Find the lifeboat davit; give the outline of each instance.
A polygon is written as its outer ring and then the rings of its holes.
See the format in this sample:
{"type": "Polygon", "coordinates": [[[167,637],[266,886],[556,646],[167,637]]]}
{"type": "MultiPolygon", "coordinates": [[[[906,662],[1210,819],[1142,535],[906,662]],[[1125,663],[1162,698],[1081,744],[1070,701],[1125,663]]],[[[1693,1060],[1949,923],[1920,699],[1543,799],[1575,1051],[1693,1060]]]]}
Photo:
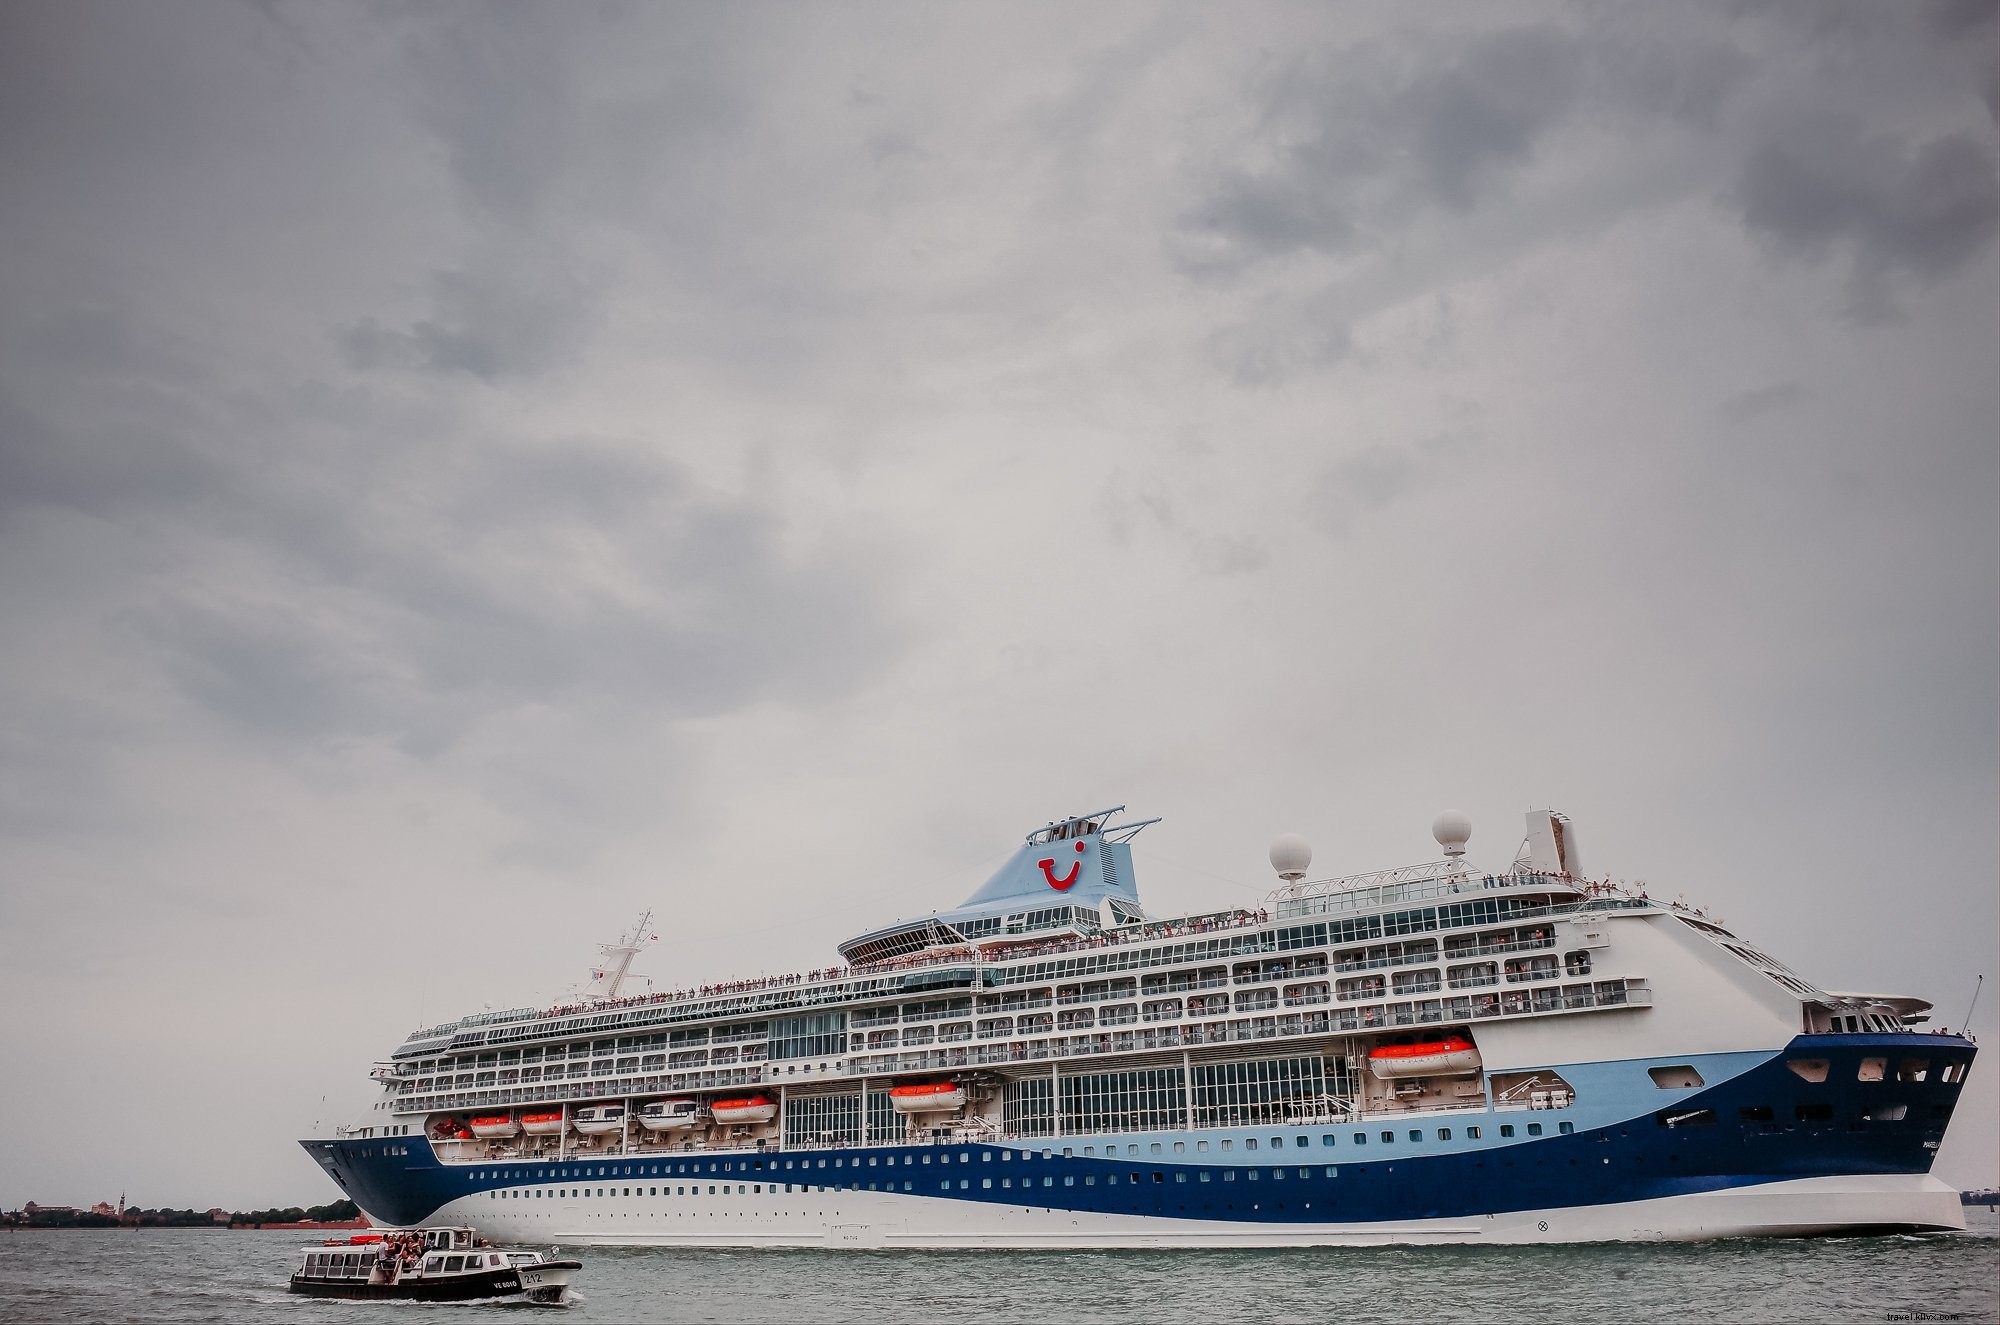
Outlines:
{"type": "Polygon", "coordinates": [[[696,1100],[683,1098],[650,1101],[641,1107],[638,1117],[644,1127],[651,1132],[668,1132],[692,1128],[699,1122],[700,1106],[696,1100]]]}
{"type": "Polygon", "coordinates": [[[1481,1059],[1475,1044],[1461,1036],[1449,1036],[1441,1040],[1411,1044],[1381,1045],[1370,1052],[1369,1062],[1372,1073],[1378,1080],[1435,1075],[1460,1075],[1479,1071],[1481,1059]]]}
{"type": "Polygon", "coordinates": [[[469,1119],[468,1125],[474,1137],[481,1139],[507,1139],[518,1135],[521,1130],[519,1123],[510,1115],[475,1116],[469,1119]]]}
{"type": "Polygon", "coordinates": [[[529,1135],[556,1135],[561,1133],[564,1127],[564,1115],[559,1111],[548,1112],[526,1113],[520,1116],[521,1129],[529,1135]]]}
{"type": "Polygon", "coordinates": [[[893,1107],[900,1113],[923,1113],[959,1109],[966,1103],[966,1091],[956,1082],[936,1082],[895,1086],[889,1092],[893,1107]]]}
{"type": "Polygon", "coordinates": [[[759,1095],[750,1097],[714,1101],[710,1107],[710,1113],[717,1123],[736,1125],[769,1122],[777,1116],[777,1105],[766,1096],[759,1095]]]}
{"type": "Polygon", "coordinates": [[[572,1111],[572,1120],[577,1132],[587,1135],[600,1135],[623,1131],[625,1123],[625,1107],[621,1104],[610,1104],[583,1107],[572,1111]]]}

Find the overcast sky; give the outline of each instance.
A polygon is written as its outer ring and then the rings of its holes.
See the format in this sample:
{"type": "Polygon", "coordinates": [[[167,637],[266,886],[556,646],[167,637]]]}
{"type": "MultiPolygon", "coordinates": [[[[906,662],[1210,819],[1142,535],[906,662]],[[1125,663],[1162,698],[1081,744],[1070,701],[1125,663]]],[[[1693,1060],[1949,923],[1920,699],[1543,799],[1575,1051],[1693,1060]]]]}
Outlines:
{"type": "MultiPolygon", "coordinates": [[[[655,908],[659,987],[823,965],[849,934],[963,900],[1032,827],[1115,803],[1164,820],[1137,841],[1141,893],[1156,912],[1252,903],[1272,885],[1266,845],[1291,830],[1314,843],[1316,876],[1430,860],[1436,811],[1469,813],[1475,863],[1503,867],[1533,803],[1575,818],[1587,867],[1700,903],[1823,986],[1921,995],[1953,1029],[2000,946],[2000,244],[2000,10],[1993,3],[1724,5],[373,5],[0,3],[0,1026],[0,1200],[245,1206],[333,1197],[292,1139],[357,1115],[370,1066],[419,1023],[540,1001],[585,976],[596,942],[655,908]]],[[[1989,1047],[1940,1165],[1954,1183],[1996,1182],[1996,1061],[1989,1047]]],[[[2000,989],[1974,1019],[1993,1044],[2000,989]]]]}

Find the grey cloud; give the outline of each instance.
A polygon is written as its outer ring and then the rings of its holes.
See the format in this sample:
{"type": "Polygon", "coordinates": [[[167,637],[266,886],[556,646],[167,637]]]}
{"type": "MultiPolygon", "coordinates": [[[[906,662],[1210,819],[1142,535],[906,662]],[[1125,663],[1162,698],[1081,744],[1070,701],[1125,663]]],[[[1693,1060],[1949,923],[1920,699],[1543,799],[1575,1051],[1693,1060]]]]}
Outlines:
{"type": "Polygon", "coordinates": [[[1360,519],[1410,499],[1426,486],[1448,481],[1453,462],[1468,456],[1476,449],[1471,439],[1456,435],[1438,434],[1407,443],[1378,443],[1347,456],[1328,467],[1307,499],[1308,508],[1320,525],[1335,534],[1347,534],[1360,519]]]}
{"type": "Polygon", "coordinates": [[[488,263],[485,270],[440,272],[433,279],[433,312],[402,331],[368,317],[341,329],[336,336],[344,361],[357,370],[395,368],[468,375],[485,381],[536,375],[575,360],[584,351],[587,333],[598,314],[598,295],[586,283],[570,278],[527,255],[516,261],[488,263]]]}
{"type": "Polygon", "coordinates": [[[1332,366],[1348,358],[1354,350],[1350,329],[1345,321],[1323,310],[1308,310],[1303,317],[1271,316],[1267,311],[1217,329],[1208,338],[1207,349],[1211,359],[1241,386],[1275,386],[1303,370],[1332,366]]]}
{"type": "Polygon", "coordinates": [[[1735,394],[1722,403],[1721,412],[1725,418],[1734,423],[1746,423],[1761,417],[1782,412],[1802,403],[1808,394],[1796,383],[1788,381],[1751,389],[1735,394]]]}
{"type": "Polygon", "coordinates": [[[1261,109],[1235,154],[1258,164],[1225,166],[1204,188],[1202,200],[1182,217],[1176,259],[1190,275],[1224,274],[1303,250],[1334,252],[1384,234],[1430,207],[1464,213],[1532,156],[1537,140],[1570,110],[1578,96],[1578,54],[1573,37],[1553,28],[1515,28],[1464,40],[1425,38],[1296,56],[1257,94],[1261,109]]]}
{"type": "Polygon", "coordinates": [[[258,586],[172,592],[144,615],[143,632],[190,695],[245,729],[275,740],[375,737],[432,756],[483,717],[528,705],[627,705],[637,714],[683,719],[758,700],[826,697],[856,684],[900,646],[905,630],[886,610],[871,568],[840,548],[804,564],[778,552],[782,522],[751,502],[686,495],[672,471],[655,477],[644,464],[583,455],[571,472],[557,449],[527,460],[516,473],[508,454],[489,449],[465,495],[421,509],[428,535],[373,533],[380,512],[332,529],[339,556],[293,559],[280,538],[267,543],[269,574],[258,586]],[[594,589],[561,550],[580,537],[600,545],[622,583],[594,589]]]}
{"type": "Polygon", "coordinates": [[[1901,275],[1930,283],[1963,267],[1987,247],[2000,227],[2000,176],[1991,146],[1965,133],[1942,134],[1918,145],[1890,138],[1829,131],[1823,127],[1783,141],[1766,142],[1754,152],[1744,170],[1738,193],[1744,221],[1782,254],[1814,260],[1845,257],[1858,304],[1880,308],[1890,280],[1901,275]]]}

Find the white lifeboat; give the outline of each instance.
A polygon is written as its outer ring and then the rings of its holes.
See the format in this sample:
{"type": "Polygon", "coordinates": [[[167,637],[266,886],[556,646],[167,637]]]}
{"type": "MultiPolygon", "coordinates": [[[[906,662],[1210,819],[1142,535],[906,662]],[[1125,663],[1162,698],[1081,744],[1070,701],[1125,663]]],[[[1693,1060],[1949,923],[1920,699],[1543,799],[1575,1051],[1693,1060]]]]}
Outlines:
{"type": "Polygon", "coordinates": [[[1378,1080],[1436,1075],[1462,1075],[1478,1071],[1482,1061],[1475,1045],[1464,1036],[1452,1035],[1436,1041],[1378,1046],[1369,1053],[1370,1070],[1378,1080]]]}
{"type": "Polygon", "coordinates": [[[572,1120],[578,1132],[587,1135],[601,1135],[622,1131],[625,1124],[625,1106],[621,1104],[605,1104],[578,1108],[571,1113],[572,1120]]]}
{"type": "Polygon", "coordinates": [[[777,1116],[778,1106],[766,1096],[758,1095],[751,1097],[717,1100],[710,1105],[710,1113],[717,1123],[735,1125],[769,1122],[777,1116]]]}
{"type": "Polygon", "coordinates": [[[966,1102],[966,1092],[956,1081],[910,1084],[893,1087],[889,1092],[894,1109],[900,1113],[911,1114],[955,1110],[963,1107],[966,1102]]]}
{"type": "Polygon", "coordinates": [[[481,1139],[506,1139],[520,1135],[521,1125],[509,1114],[486,1116],[473,1116],[467,1122],[474,1137],[481,1139]]]}
{"type": "Polygon", "coordinates": [[[684,1098],[651,1101],[641,1106],[638,1116],[641,1123],[647,1130],[654,1132],[669,1132],[693,1128],[699,1122],[700,1106],[696,1100],[684,1098]]]}
{"type": "Polygon", "coordinates": [[[520,1116],[521,1129],[529,1135],[558,1135],[563,1131],[565,1123],[563,1114],[559,1111],[525,1113],[520,1116]]]}

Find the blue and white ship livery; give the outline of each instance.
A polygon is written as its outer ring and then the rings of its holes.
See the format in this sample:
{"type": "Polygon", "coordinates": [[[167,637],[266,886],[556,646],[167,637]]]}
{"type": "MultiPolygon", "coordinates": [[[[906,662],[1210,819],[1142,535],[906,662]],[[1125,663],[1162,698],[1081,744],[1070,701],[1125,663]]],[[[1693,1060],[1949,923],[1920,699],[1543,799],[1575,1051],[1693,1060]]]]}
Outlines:
{"type": "Polygon", "coordinates": [[[1469,823],[1448,813],[1433,826],[1445,860],[1362,877],[1308,883],[1305,843],[1281,838],[1270,854],[1283,882],[1264,908],[1160,919],[1142,911],[1129,841],[1150,822],[1116,822],[1117,808],[1038,829],[961,908],[870,931],[840,946],[846,967],[662,995],[620,996],[647,924],[612,946],[575,1005],[484,1014],[415,1033],[372,1073],[382,1092],[357,1125],[301,1143],[376,1223],[470,1225],[495,1240],[611,1245],[936,1247],[1271,1246],[1713,1238],[1964,1227],[1956,1192],[1929,1173],[1976,1049],[1967,1037],[1921,1030],[1931,1005],[1913,997],[1824,991],[1697,911],[1589,879],[1579,866],[1574,826],[1555,812],[1531,812],[1523,850],[1506,873],[1480,874],[1464,862],[1469,823]]]}

